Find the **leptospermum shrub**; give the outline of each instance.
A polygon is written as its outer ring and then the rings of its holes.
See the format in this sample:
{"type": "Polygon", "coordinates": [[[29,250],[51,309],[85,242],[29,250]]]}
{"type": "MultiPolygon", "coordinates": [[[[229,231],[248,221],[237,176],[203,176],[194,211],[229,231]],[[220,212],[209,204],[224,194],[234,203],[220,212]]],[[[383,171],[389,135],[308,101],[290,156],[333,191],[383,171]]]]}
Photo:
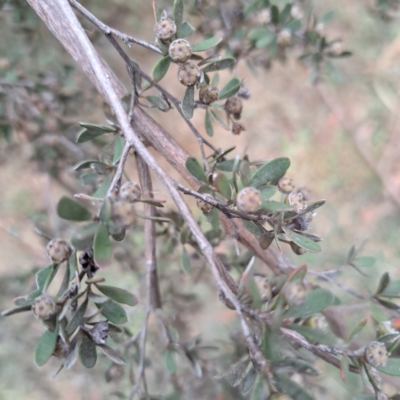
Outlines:
{"type": "MultiPolygon", "coordinates": [[[[372,257],[360,255],[360,248],[352,247],[344,266],[327,272],[309,270],[300,257],[307,252],[319,253],[321,237],[312,231],[313,219],[326,200],[311,199],[308,189],[298,187],[286,176],[292,162],[286,157],[258,160],[236,148],[218,149],[218,136],[223,129],[234,135],[246,135],[246,121],[241,117],[250,94],[243,77],[236,74],[235,67],[240,59],[246,63],[248,75],[293,56],[310,69],[311,82],[320,82],[351,55],[340,39],[326,37],[325,28],[334,15],[332,11],[316,16],[310,1],[176,1],[164,10],[160,1],[146,2],[146,6],[153,7],[156,20],[147,30],[154,33],[154,42],[149,43],[107,26],[75,0],[59,2],[29,0],[30,5],[71,52],[68,40],[62,37],[53,16],[58,13],[69,28],[70,36],[89,51],[95,50],[82,34],[72,9],[108,39],[126,65],[131,84],[130,94],[119,100],[111,94],[119,81],[97,57],[84,52],[74,57],[106,99],[105,120],[80,122],[81,129],[76,138],[77,145],[92,142],[91,157],[81,159],[73,167],[85,189],[59,199],[57,214],[74,226],[71,236],[68,228],[57,237],[48,239],[46,251],[50,262],[36,273],[36,289],[14,300],[14,306],[1,314],[7,316],[22,312],[32,313],[32,323],[42,323],[43,332],[34,351],[34,362],[41,367],[52,357],[58,360],[59,367],[55,373],[72,368],[78,359],[86,369],[95,367],[100,352],[113,361],[105,379],[120,381],[120,391],[114,394],[122,398],[215,398],[222,392],[224,398],[273,399],[317,399],[330,397],[318,384],[323,375],[315,361],[322,360],[337,368],[337,373],[345,383],[350,374],[360,374],[364,385],[362,393],[353,399],[399,399],[400,395],[384,394],[381,389],[385,375],[400,376],[400,359],[394,356],[400,335],[391,322],[400,307],[390,299],[400,297],[400,281],[391,281],[387,272],[381,277],[373,294],[361,294],[337,282],[334,277],[348,267],[363,273],[363,268],[375,264],[372,257]],[[231,348],[219,349],[219,343],[203,344],[201,337],[190,337],[172,316],[187,307],[199,307],[195,296],[185,295],[168,283],[172,272],[160,272],[156,258],[171,257],[175,276],[178,269],[194,281],[203,280],[213,285],[225,306],[236,311],[242,331],[231,331],[231,348]],[[370,314],[365,314],[346,338],[333,328],[331,309],[344,304],[321,282],[336,285],[370,305],[377,335],[355,349],[354,340],[366,325],[370,314]],[[139,274],[147,295],[142,297],[104,282],[103,270],[131,257],[143,260],[147,274],[139,274]],[[157,108],[164,119],[179,116],[188,128],[186,133],[199,143],[199,155],[188,155],[167,133],[146,114],[146,108],[157,108]],[[151,71],[146,71],[126,54],[124,45],[141,47],[160,56],[151,71]],[[189,186],[176,182],[162,171],[145,146],[152,146],[185,178],[189,186]],[[141,307],[147,310],[143,325],[136,333],[126,329],[127,307],[141,307]],[[167,209],[162,195],[153,196],[151,170],[165,185],[178,207],[167,209]],[[164,88],[163,79],[170,69],[186,90],[180,99],[164,88]],[[182,201],[182,197],[193,196],[204,217],[199,225],[182,201]],[[127,158],[136,158],[139,182],[133,182],[124,170],[127,158]],[[158,340],[149,341],[148,320],[153,315],[158,322],[158,340]],[[198,270],[192,263],[205,259],[213,274],[198,270]],[[194,126],[190,119],[197,113],[204,114],[204,127],[194,126]],[[233,75],[226,84],[221,84],[219,73],[224,69],[233,75]],[[253,269],[256,257],[265,265],[262,274],[253,269]],[[285,256],[289,251],[299,256],[295,265],[285,256]],[[229,250],[224,255],[217,251],[222,241],[229,250]],[[137,245],[137,237],[144,237],[143,245],[137,245]],[[192,26],[191,19],[199,25],[198,30],[192,26]]],[[[65,166],[47,157],[39,148],[35,159],[56,178],[65,166]]],[[[388,13],[393,6],[381,1],[376,11],[388,13]]]]}

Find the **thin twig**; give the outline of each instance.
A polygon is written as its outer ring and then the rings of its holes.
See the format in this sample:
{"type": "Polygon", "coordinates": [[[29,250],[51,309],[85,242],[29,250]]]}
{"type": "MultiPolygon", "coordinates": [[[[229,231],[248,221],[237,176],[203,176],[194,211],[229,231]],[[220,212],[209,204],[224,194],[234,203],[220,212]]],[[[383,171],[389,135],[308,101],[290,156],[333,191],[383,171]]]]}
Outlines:
{"type": "Polygon", "coordinates": [[[117,169],[114,176],[106,195],[108,197],[112,197],[119,188],[127,159],[131,146],[131,144],[127,141],[126,140],[123,150],[122,154],[119,160],[117,169]]]}

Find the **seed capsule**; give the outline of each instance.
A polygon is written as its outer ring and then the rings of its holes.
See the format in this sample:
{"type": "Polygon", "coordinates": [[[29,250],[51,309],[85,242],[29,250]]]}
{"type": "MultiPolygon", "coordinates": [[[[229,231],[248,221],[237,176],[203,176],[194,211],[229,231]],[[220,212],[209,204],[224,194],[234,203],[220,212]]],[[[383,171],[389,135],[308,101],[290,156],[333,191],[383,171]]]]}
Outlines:
{"type": "Polygon", "coordinates": [[[184,39],[178,39],[174,41],[173,41],[169,47],[169,54],[172,60],[177,63],[184,63],[190,58],[192,54],[192,50],[190,45],[188,41],[184,39]]]}
{"type": "Polygon", "coordinates": [[[268,398],[268,400],[294,400],[289,395],[282,393],[272,393],[268,398]]]}
{"type": "Polygon", "coordinates": [[[292,179],[286,177],[282,177],[279,181],[278,183],[278,187],[281,192],[284,193],[288,194],[292,192],[294,189],[294,187],[292,179]]]}
{"type": "Polygon", "coordinates": [[[388,357],[387,351],[385,346],[384,344],[380,342],[374,341],[367,345],[365,351],[365,357],[367,362],[374,367],[378,367],[383,366],[387,363],[388,357]]]}
{"type": "Polygon", "coordinates": [[[97,323],[96,323],[92,329],[90,330],[90,334],[95,344],[100,345],[105,344],[107,339],[109,335],[109,327],[107,322],[105,321],[101,321],[97,323]]]}
{"type": "Polygon", "coordinates": [[[310,328],[326,332],[329,326],[327,321],[324,315],[320,314],[316,314],[311,316],[306,319],[303,325],[310,327],[310,328]]]}
{"type": "Polygon", "coordinates": [[[307,206],[307,205],[308,204],[303,201],[302,193],[290,193],[286,198],[284,202],[287,204],[291,205],[297,213],[301,213],[307,206]]]}
{"type": "Polygon", "coordinates": [[[134,207],[133,204],[125,201],[118,201],[112,204],[112,219],[116,226],[120,228],[126,228],[134,224],[135,220],[136,220],[134,207]]]}
{"type": "Polygon", "coordinates": [[[119,194],[120,199],[130,202],[133,202],[141,197],[141,192],[140,187],[136,184],[132,182],[128,181],[122,185],[120,189],[119,194]]]}
{"type": "Polygon", "coordinates": [[[239,192],[236,199],[236,203],[238,208],[241,212],[251,213],[256,212],[260,209],[261,205],[261,199],[260,192],[256,189],[252,187],[246,187],[239,192]]]}
{"type": "Polygon", "coordinates": [[[201,89],[200,90],[199,96],[200,102],[206,105],[208,105],[218,100],[219,93],[219,89],[215,86],[208,86],[201,89]]]}
{"type": "Polygon", "coordinates": [[[257,286],[261,299],[262,302],[266,302],[271,299],[272,295],[271,288],[268,278],[264,276],[258,275],[254,275],[254,280],[257,286]]]}
{"type": "MultiPolygon", "coordinates": [[[[384,335],[392,334],[396,334],[400,335],[400,334],[394,327],[391,321],[384,321],[380,323],[379,324],[377,328],[377,338],[384,335]]],[[[395,336],[394,338],[386,341],[389,345],[394,343],[397,339],[395,336]]]]}
{"type": "Polygon", "coordinates": [[[243,105],[241,100],[237,97],[231,97],[226,100],[224,108],[229,115],[233,115],[235,119],[240,119],[243,108],[243,105]]]}
{"type": "Polygon", "coordinates": [[[329,47],[329,53],[334,56],[338,56],[342,54],[343,52],[343,45],[341,41],[339,41],[332,43],[329,47]]]}
{"type": "Polygon", "coordinates": [[[56,308],[55,302],[54,301],[51,297],[44,294],[36,298],[32,305],[32,311],[36,318],[47,321],[49,319],[54,315],[56,308]]]}
{"type": "Polygon", "coordinates": [[[285,285],[283,289],[283,294],[286,301],[289,305],[298,305],[303,303],[306,297],[307,293],[306,287],[303,283],[298,281],[294,281],[285,285]]]}
{"type": "Polygon", "coordinates": [[[239,122],[234,122],[232,125],[232,126],[231,130],[233,134],[238,135],[243,131],[245,130],[245,129],[244,125],[239,122]]]}
{"type": "Polygon", "coordinates": [[[47,254],[54,263],[60,263],[66,260],[70,257],[72,250],[69,244],[65,240],[58,238],[54,238],[56,239],[52,239],[47,245],[47,249],[46,247],[47,254]]]}
{"type": "Polygon", "coordinates": [[[295,243],[294,242],[290,242],[290,246],[293,252],[297,255],[302,255],[306,253],[307,251],[303,248],[299,246],[295,243]]]}
{"type": "Polygon", "coordinates": [[[290,30],[286,29],[283,29],[278,33],[277,38],[277,44],[283,47],[289,46],[291,42],[291,40],[292,34],[290,30]]]}
{"type": "Polygon", "coordinates": [[[197,199],[196,201],[199,209],[206,213],[210,212],[214,207],[210,204],[200,199],[197,199]]]}
{"type": "Polygon", "coordinates": [[[173,37],[176,33],[177,30],[176,25],[173,21],[169,19],[165,19],[157,23],[154,27],[154,33],[158,39],[162,40],[163,41],[167,41],[173,37]]]}
{"type": "Polygon", "coordinates": [[[201,74],[200,70],[197,65],[191,62],[187,62],[185,63],[180,65],[179,69],[178,70],[178,78],[181,84],[188,87],[197,84],[200,78],[201,74]]]}

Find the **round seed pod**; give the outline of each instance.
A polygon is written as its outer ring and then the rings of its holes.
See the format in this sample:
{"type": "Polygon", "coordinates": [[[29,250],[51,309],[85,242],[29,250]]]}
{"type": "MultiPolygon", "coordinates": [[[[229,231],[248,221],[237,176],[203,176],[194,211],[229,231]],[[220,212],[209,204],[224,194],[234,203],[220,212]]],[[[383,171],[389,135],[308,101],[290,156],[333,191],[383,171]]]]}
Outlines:
{"type": "Polygon", "coordinates": [[[117,381],[121,379],[123,377],[124,373],[124,368],[123,366],[119,364],[113,363],[108,369],[106,372],[105,376],[106,382],[117,381]]]}
{"type": "Polygon", "coordinates": [[[237,97],[231,97],[226,100],[224,108],[229,115],[233,115],[235,119],[240,119],[243,108],[243,105],[241,100],[237,97]]]}
{"type": "Polygon", "coordinates": [[[386,363],[388,359],[388,355],[385,344],[383,343],[375,341],[368,344],[365,349],[365,358],[366,360],[371,366],[376,367],[384,366],[386,363]]]}
{"type": "Polygon", "coordinates": [[[239,97],[244,99],[247,100],[251,97],[251,94],[248,88],[243,84],[242,84],[237,94],[239,97]]]}
{"type": "Polygon", "coordinates": [[[236,135],[239,135],[242,131],[246,130],[245,129],[244,125],[238,122],[234,122],[232,125],[231,132],[236,135]]]}
{"type": "Polygon", "coordinates": [[[316,314],[309,317],[304,321],[303,325],[307,326],[313,329],[319,330],[325,332],[327,331],[329,326],[327,321],[324,315],[322,314],[316,314]]]}
{"type": "Polygon", "coordinates": [[[120,228],[126,228],[134,224],[136,219],[135,212],[133,204],[125,201],[118,201],[112,204],[112,219],[115,225],[120,228]]]}
{"type": "Polygon", "coordinates": [[[199,209],[206,213],[210,212],[214,207],[210,204],[200,199],[196,199],[196,202],[199,209]]]}
{"type": "MultiPolygon", "coordinates": [[[[305,231],[307,230],[309,226],[310,218],[311,213],[309,213],[305,215],[301,215],[293,219],[292,222],[294,224],[294,228],[300,231],[305,231]]],[[[312,221],[312,217],[311,215],[311,219],[312,221]]]]}
{"type": "Polygon", "coordinates": [[[272,393],[268,398],[268,400],[294,400],[290,396],[284,393],[272,393]]]}
{"type": "Polygon", "coordinates": [[[293,19],[301,19],[305,16],[304,15],[302,8],[297,5],[293,5],[291,8],[291,15],[293,19]]]}
{"type": "Polygon", "coordinates": [[[167,41],[173,37],[176,33],[177,31],[176,24],[170,19],[165,19],[155,24],[154,29],[154,33],[156,37],[162,41],[167,41]]]}
{"type": "Polygon", "coordinates": [[[314,29],[316,33],[319,33],[317,34],[322,35],[325,28],[325,27],[324,23],[320,22],[316,24],[314,29]]]}
{"type": "Polygon", "coordinates": [[[100,345],[105,344],[107,339],[109,335],[109,327],[107,321],[99,321],[101,322],[96,323],[90,331],[90,334],[95,344],[100,345]]]}
{"type": "Polygon", "coordinates": [[[306,297],[307,293],[306,287],[305,286],[302,282],[298,281],[294,281],[289,283],[284,286],[283,290],[283,294],[286,301],[289,305],[298,305],[303,303],[306,297]]]}
{"type": "Polygon", "coordinates": [[[72,253],[72,249],[70,245],[64,240],[60,238],[55,238],[50,241],[47,245],[47,246],[46,250],[49,257],[53,262],[58,264],[68,259],[72,253]]]}
{"type": "Polygon", "coordinates": [[[55,348],[53,352],[53,354],[56,358],[63,359],[66,355],[69,349],[69,345],[62,340],[60,336],[58,336],[55,348]]]}
{"type": "Polygon", "coordinates": [[[290,242],[290,246],[292,251],[297,255],[302,255],[306,253],[307,251],[293,242],[290,242]]]}
{"type": "Polygon", "coordinates": [[[246,187],[240,191],[237,195],[236,202],[237,207],[241,212],[250,213],[256,212],[260,209],[261,205],[261,199],[260,192],[256,189],[252,187],[246,187]]]}
{"type": "Polygon", "coordinates": [[[218,100],[219,93],[219,89],[215,86],[207,86],[205,87],[200,89],[199,95],[199,99],[202,104],[208,105],[218,100]]]}
{"type": "Polygon", "coordinates": [[[342,54],[343,52],[343,45],[341,41],[339,41],[332,43],[329,47],[329,53],[334,56],[338,56],[342,54]]]}
{"type": "Polygon", "coordinates": [[[283,29],[278,33],[277,38],[277,44],[283,47],[289,46],[291,42],[292,34],[290,30],[286,29],[283,29]]]}
{"type": "Polygon", "coordinates": [[[311,197],[311,193],[309,189],[305,187],[301,187],[297,189],[297,193],[301,193],[302,195],[302,199],[305,201],[309,201],[311,197]]]}
{"type": "Polygon", "coordinates": [[[172,60],[177,63],[185,63],[190,58],[192,54],[192,50],[190,44],[187,40],[183,39],[177,39],[172,42],[169,47],[169,54],[172,60]]]}
{"type": "Polygon", "coordinates": [[[40,319],[45,321],[50,319],[55,313],[56,309],[56,306],[54,301],[51,297],[46,295],[47,294],[43,294],[35,299],[32,305],[32,311],[36,318],[40,319]]]}
{"type": "Polygon", "coordinates": [[[294,187],[292,179],[285,177],[283,177],[279,180],[278,185],[278,189],[283,193],[287,194],[291,193],[294,189],[294,187]]]}
{"type": "Polygon", "coordinates": [[[261,299],[262,302],[266,302],[271,299],[272,295],[271,287],[268,279],[264,276],[258,275],[254,275],[254,280],[257,286],[261,299]]]}
{"type": "Polygon", "coordinates": [[[270,23],[271,21],[271,12],[269,8],[265,8],[265,9],[259,11],[256,15],[256,19],[258,23],[262,25],[266,25],[270,23]]]}
{"type": "Polygon", "coordinates": [[[119,191],[119,196],[121,200],[124,200],[129,202],[133,202],[141,197],[141,192],[140,187],[136,184],[132,182],[128,181],[122,185],[119,191]]]}
{"type": "Polygon", "coordinates": [[[187,62],[185,63],[180,65],[179,69],[178,70],[178,78],[181,84],[188,87],[193,86],[197,84],[200,78],[201,74],[200,70],[197,65],[192,62],[187,62]]]}

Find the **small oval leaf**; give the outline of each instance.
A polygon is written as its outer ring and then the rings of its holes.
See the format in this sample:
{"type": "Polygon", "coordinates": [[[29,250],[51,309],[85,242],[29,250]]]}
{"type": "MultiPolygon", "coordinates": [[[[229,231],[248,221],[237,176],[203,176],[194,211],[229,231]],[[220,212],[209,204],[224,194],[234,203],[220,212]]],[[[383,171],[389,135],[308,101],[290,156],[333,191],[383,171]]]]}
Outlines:
{"type": "Polygon", "coordinates": [[[293,231],[286,227],[282,228],[287,236],[295,243],[299,246],[311,252],[316,253],[320,252],[321,250],[320,246],[312,240],[293,231]]]}
{"type": "Polygon", "coordinates": [[[260,167],[254,174],[251,180],[251,186],[258,188],[264,186],[268,184],[276,185],[280,178],[284,176],[290,165],[290,159],[285,157],[274,159],[260,167]]]}
{"type": "Polygon", "coordinates": [[[81,344],[79,348],[79,358],[83,366],[87,368],[92,368],[95,366],[97,359],[97,354],[96,345],[85,335],[83,335],[82,343],[81,344]]]}
{"type": "Polygon", "coordinates": [[[210,38],[209,38],[202,41],[194,44],[191,46],[192,50],[192,52],[202,52],[208,50],[217,45],[221,42],[222,38],[215,36],[210,38]]]}
{"type": "Polygon", "coordinates": [[[236,94],[240,88],[242,81],[235,77],[230,80],[220,91],[219,96],[219,100],[223,100],[228,98],[236,94]]]}
{"type": "Polygon", "coordinates": [[[152,75],[153,80],[157,82],[161,80],[165,75],[167,72],[171,62],[170,56],[166,56],[157,61],[153,68],[152,75]]]}
{"type": "Polygon", "coordinates": [[[54,330],[55,331],[46,331],[39,340],[35,350],[35,354],[34,358],[35,362],[38,366],[42,366],[46,363],[53,353],[57,342],[59,328],[58,321],[54,330]]]}
{"type": "Polygon", "coordinates": [[[210,113],[207,109],[205,116],[205,126],[206,132],[208,136],[212,137],[214,132],[213,133],[213,128],[210,113]]]}
{"type": "Polygon", "coordinates": [[[115,302],[111,300],[106,301],[108,302],[100,303],[95,303],[98,309],[102,309],[101,314],[109,321],[115,324],[123,324],[127,322],[127,316],[125,311],[120,305],[115,302]]]}
{"type": "Polygon", "coordinates": [[[93,250],[94,258],[95,263],[101,268],[105,268],[111,263],[112,253],[112,248],[108,230],[106,225],[101,223],[98,227],[96,234],[94,238],[93,250]]]}
{"type": "Polygon", "coordinates": [[[122,304],[126,304],[130,306],[134,306],[139,303],[137,297],[128,291],[127,290],[111,286],[106,285],[96,284],[97,289],[105,295],[110,298],[117,302],[122,304]]]}
{"type": "Polygon", "coordinates": [[[191,86],[186,89],[183,100],[182,99],[181,107],[184,115],[186,119],[191,119],[193,116],[194,109],[195,105],[194,94],[195,90],[194,86],[191,86]]]}
{"type": "Polygon", "coordinates": [[[57,212],[60,217],[67,220],[78,221],[83,221],[90,220],[92,216],[90,212],[86,208],[76,201],[68,197],[63,196],[60,200],[57,207],[57,212]]]}
{"type": "Polygon", "coordinates": [[[197,159],[193,157],[189,157],[186,161],[185,165],[188,171],[195,177],[201,181],[207,183],[207,178],[204,171],[202,166],[200,164],[197,159]]]}
{"type": "Polygon", "coordinates": [[[230,58],[225,58],[212,62],[208,64],[202,69],[203,73],[207,73],[217,71],[223,70],[228,68],[232,68],[236,62],[237,61],[233,58],[229,57],[230,58]]]}

